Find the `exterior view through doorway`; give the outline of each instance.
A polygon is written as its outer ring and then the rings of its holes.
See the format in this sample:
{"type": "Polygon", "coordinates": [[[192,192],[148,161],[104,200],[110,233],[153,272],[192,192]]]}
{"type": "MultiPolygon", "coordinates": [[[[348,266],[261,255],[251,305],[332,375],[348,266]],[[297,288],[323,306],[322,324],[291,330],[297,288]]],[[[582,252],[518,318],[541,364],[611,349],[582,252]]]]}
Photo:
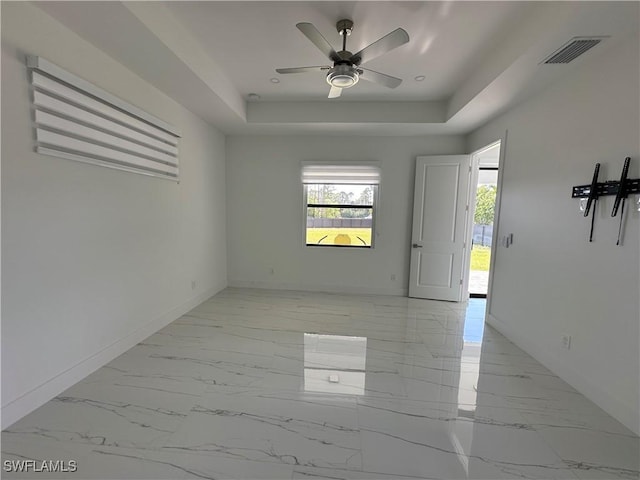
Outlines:
{"type": "Polygon", "coordinates": [[[475,170],[472,185],[472,198],[475,197],[470,214],[472,223],[471,232],[468,292],[470,297],[486,298],[489,287],[489,277],[492,252],[495,248],[495,237],[494,223],[498,185],[498,180],[500,149],[500,143],[498,142],[473,154],[472,165],[475,170]]]}

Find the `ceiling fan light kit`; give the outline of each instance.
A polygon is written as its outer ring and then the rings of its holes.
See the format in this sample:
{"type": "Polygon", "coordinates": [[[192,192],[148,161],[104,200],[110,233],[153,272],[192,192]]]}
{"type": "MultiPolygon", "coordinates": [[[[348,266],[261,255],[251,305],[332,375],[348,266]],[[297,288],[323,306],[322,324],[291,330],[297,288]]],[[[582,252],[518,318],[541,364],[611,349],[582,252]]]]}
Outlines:
{"type": "Polygon", "coordinates": [[[343,38],[342,51],[336,52],[329,43],[316,28],[313,24],[305,22],[298,23],[296,27],[333,62],[333,66],[319,66],[286,68],[276,69],[277,73],[284,74],[314,72],[320,71],[327,72],[326,81],[331,87],[328,98],[336,98],[340,96],[343,89],[352,87],[358,83],[360,78],[394,89],[402,83],[401,79],[360,67],[360,65],[392,50],[408,42],[409,37],[406,31],[400,27],[354,54],[346,49],[346,38],[351,35],[353,28],[353,20],[343,19],[337,22],[336,29],[343,38]]]}
{"type": "Polygon", "coordinates": [[[339,88],[348,88],[355,85],[359,80],[359,76],[357,70],[353,67],[342,64],[341,65],[337,65],[330,69],[327,75],[327,81],[331,86],[339,88]]]}

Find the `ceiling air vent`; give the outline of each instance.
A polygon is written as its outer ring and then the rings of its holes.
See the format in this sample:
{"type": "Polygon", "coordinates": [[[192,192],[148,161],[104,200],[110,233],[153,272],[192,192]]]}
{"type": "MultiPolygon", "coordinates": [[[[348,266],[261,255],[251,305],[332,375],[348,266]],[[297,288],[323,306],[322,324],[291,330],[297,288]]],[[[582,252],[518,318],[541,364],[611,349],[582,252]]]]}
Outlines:
{"type": "Polygon", "coordinates": [[[567,64],[601,42],[607,37],[599,36],[601,37],[574,37],[566,44],[552,54],[541,63],[547,64],[567,64]]]}

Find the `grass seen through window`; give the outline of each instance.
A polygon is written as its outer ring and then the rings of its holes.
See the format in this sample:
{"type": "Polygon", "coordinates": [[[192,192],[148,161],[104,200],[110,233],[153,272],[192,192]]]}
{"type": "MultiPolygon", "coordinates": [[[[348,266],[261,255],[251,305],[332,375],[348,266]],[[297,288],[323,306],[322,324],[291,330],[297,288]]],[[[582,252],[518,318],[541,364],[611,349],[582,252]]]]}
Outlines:
{"type": "Polygon", "coordinates": [[[306,233],[306,244],[336,244],[336,238],[340,235],[346,235],[349,240],[348,244],[355,245],[371,245],[371,228],[307,228],[306,233]]]}

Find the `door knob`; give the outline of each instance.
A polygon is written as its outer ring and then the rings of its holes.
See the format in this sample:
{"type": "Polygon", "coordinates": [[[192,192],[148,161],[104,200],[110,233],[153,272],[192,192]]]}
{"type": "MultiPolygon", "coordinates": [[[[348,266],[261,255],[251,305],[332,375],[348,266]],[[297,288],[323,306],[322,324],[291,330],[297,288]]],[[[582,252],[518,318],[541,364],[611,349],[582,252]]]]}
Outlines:
{"type": "Polygon", "coordinates": [[[414,248],[422,248],[422,245],[420,245],[416,243],[415,243],[411,246],[414,248]]]}

